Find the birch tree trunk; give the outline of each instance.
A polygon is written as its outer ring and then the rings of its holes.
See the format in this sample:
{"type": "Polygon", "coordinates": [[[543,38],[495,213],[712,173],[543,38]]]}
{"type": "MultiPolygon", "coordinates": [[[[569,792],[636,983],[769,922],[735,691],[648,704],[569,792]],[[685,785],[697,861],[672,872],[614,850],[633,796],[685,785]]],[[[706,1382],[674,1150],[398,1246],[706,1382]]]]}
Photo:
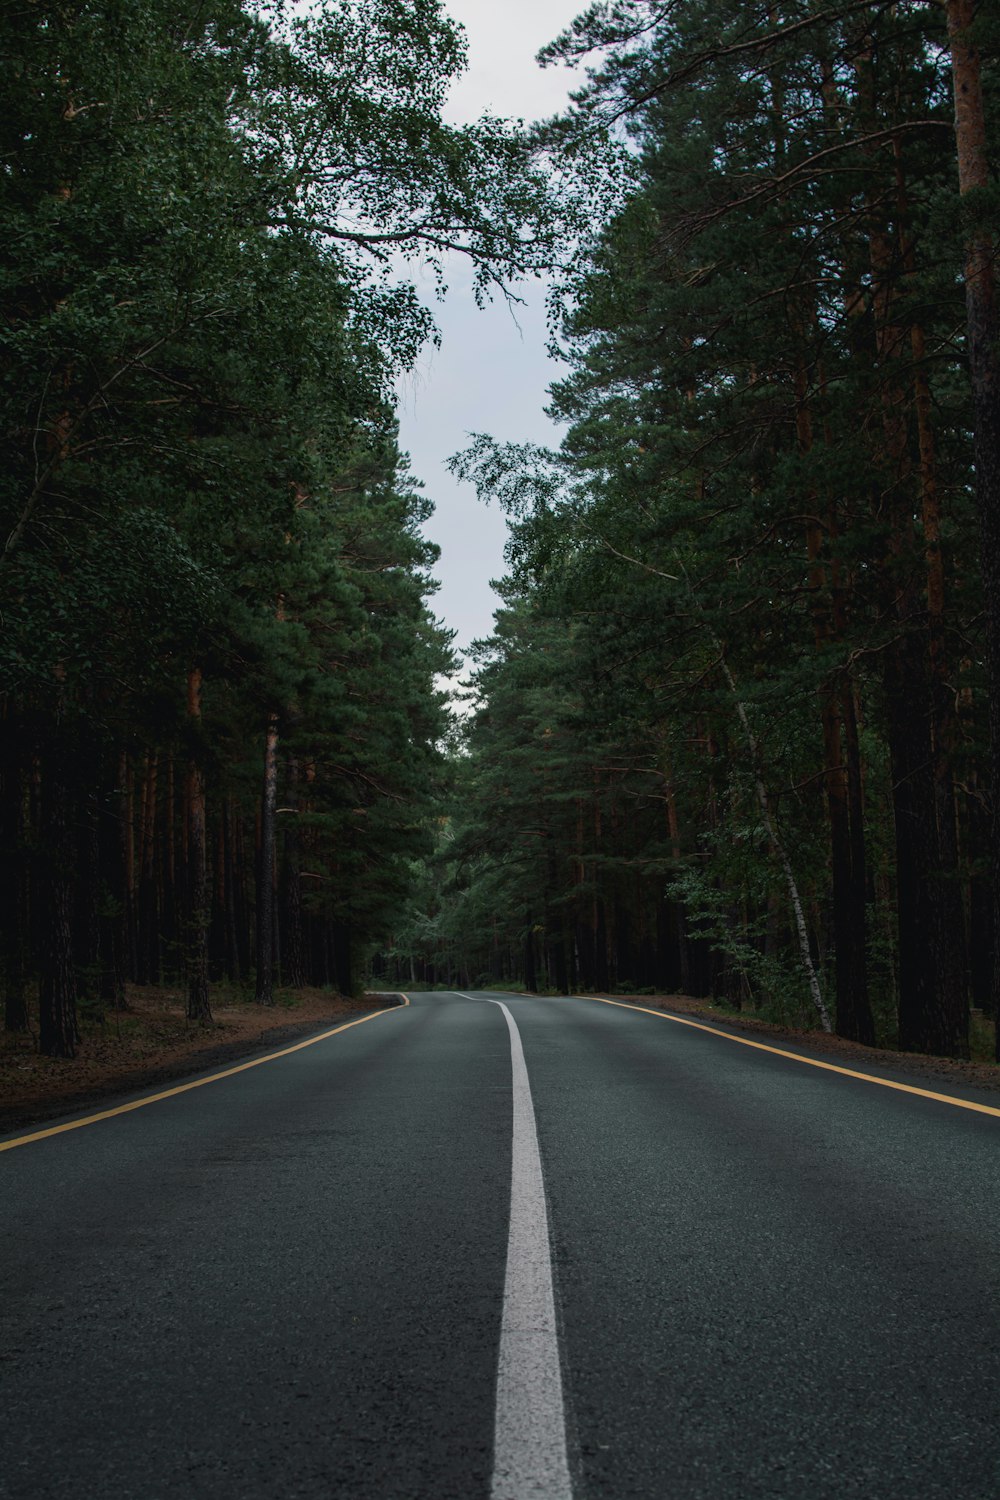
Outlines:
{"type": "Polygon", "coordinates": [[[804,909],[789,855],[771,812],[770,801],[760,768],[760,756],[758,743],[728,664],[721,658],[721,669],[731,693],[750,753],[754,772],[758,802],[766,830],[781,864],[795,923],[801,966],[808,985],[810,996],[825,1031],[832,1032],[833,1027],[812,958],[804,909]]]}

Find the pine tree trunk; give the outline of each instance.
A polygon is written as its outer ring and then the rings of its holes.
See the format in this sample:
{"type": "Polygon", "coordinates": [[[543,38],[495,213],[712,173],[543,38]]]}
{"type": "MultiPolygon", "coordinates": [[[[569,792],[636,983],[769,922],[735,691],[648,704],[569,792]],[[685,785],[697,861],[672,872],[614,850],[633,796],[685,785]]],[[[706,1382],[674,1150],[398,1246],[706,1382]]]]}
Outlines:
{"type": "Polygon", "coordinates": [[[274,837],[277,782],[278,717],[273,712],[269,717],[266,733],[260,823],[260,845],[257,870],[256,945],[256,1002],[273,1006],[274,936],[274,869],[275,841],[274,837]]]}
{"type": "MultiPolygon", "coordinates": [[[[969,31],[978,13],[974,0],[947,0],[946,12],[952,64],[959,187],[966,211],[965,276],[967,319],[967,350],[973,397],[975,428],[974,455],[986,621],[993,818],[991,845],[994,951],[992,1012],[1000,1016],[1000,910],[1000,594],[1000,358],[995,276],[996,237],[975,199],[991,185],[979,52],[969,31]]],[[[997,1028],[997,1057],[1000,1061],[1000,1024],[997,1028]]]]}
{"type": "Polygon", "coordinates": [[[160,874],[160,927],[164,968],[172,977],[176,972],[176,963],[173,957],[177,950],[179,927],[177,902],[175,775],[174,754],[170,751],[165,758],[165,792],[163,814],[163,835],[160,874]]]}
{"type": "MultiPolygon", "coordinates": [[[[865,840],[865,810],[864,783],[855,686],[846,678],[842,685],[840,700],[840,716],[847,772],[847,788],[852,868],[851,895],[852,902],[851,919],[857,931],[866,933],[868,922],[868,889],[870,865],[867,856],[865,840]]],[[[867,1001],[867,979],[864,993],[867,1001]]]]}
{"type": "Polygon", "coordinates": [[[251,918],[247,893],[251,863],[248,857],[248,843],[247,821],[240,817],[235,806],[231,806],[230,830],[233,835],[234,863],[234,902],[240,967],[244,975],[249,975],[252,963],[251,918]]]}
{"type": "Polygon", "coordinates": [[[42,934],[39,983],[39,1047],[43,1056],[74,1058],[78,1036],[76,1009],[77,994],[73,937],[73,874],[75,866],[70,793],[67,785],[65,744],[54,734],[44,766],[42,790],[42,855],[44,874],[41,896],[42,934]]]}
{"type": "Polygon", "coordinates": [[[287,765],[287,820],[284,829],[282,879],[282,921],[284,930],[283,965],[284,982],[295,989],[304,986],[300,837],[299,832],[299,783],[298,760],[290,755],[287,765]]]}
{"type": "MultiPolygon", "coordinates": [[[[866,1045],[875,1045],[874,1023],[868,994],[866,932],[864,919],[864,866],[855,870],[845,761],[841,742],[838,683],[834,679],[821,686],[821,717],[824,752],[824,777],[829,817],[836,998],[835,1033],[866,1045]],[[856,920],[860,903],[862,921],[856,920]]],[[[822,534],[820,521],[810,520],[807,536],[814,642],[818,654],[824,652],[840,625],[821,555],[822,534]]],[[[814,444],[805,365],[800,355],[796,370],[796,427],[800,453],[809,455],[814,444]]],[[[813,511],[819,510],[817,495],[810,496],[813,511]]],[[[835,511],[830,507],[831,523],[835,521],[835,511]]]]}
{"type": "Polygon", "coordinates": [[[3,723],[3,754],[0,763],[0,911],[3,919],[0,923],[0,966],[4,988],[4,1029],[11,1032],[26,1032],[29,1026],[24,967],[25,874],[26,870],[22,760],[19,742],[21,737],[20,725],[6,714],[3,723]]]}
{"type": "Polygon", "coordinates": [[[95,758],[88,754],[74,766],[74,777],[79,783],[79,794],[75,801],[76,823],[74,840],[76,847],[77,875],[74,894],[74,966],[77,978],[78,1004],[81,1009],[94,1011],[96,1019],[102,1021],[99,901],[99,853],[99,768],[95,758]]]}
{"type": "Polygon", "coordinates": [[[122,752],[121,771],[125,813],[122,825],[123,849],[126,900],[125,904],[126,970],[129,979],[136,980],[138,972],[138,937],[135,858],[135,780],[134,769],[127,753],[122,752]]]}
{"type": "Polygon", "coordinates": [[[530,910],[525,913],[525,931],[523,951],[523,980],[526,990],[530,993],[537,993],[538,987],[535,953],[535,939],[533,918],[530,910]]]}
{"type": "MultiPolygon", "coordinates": [[[[212,1017],[209,998],[207,938],[208,930],[208,901],[206,806],[203,774],[198,758],[198,746],[192,743],[186,779],[187,827],[187,929],[185,946],[188,1020],[211,1025],[212,1017]]],[[[196,667],[188,675],[188,715],[192,723],[192,737],[201,717],[201,697],[202,673],[196,667]]]]}
{"type": "Polygon", "coordinates": [[[928,648],[932,749],[934,760],[934,789],[941,879],[939,898],[941,906],[943,979],[948,1007],[957,1014],[967,1008],[969,989],[969,957],[966,938],[966,917],[959,871],[959,854],[955,785],[952,767],[956,730],[956,711],[946,651],[944,575],[940,536],[941,515],[931,423],[931,400],[925,371],[919,362],[924,356],[924,331],[913,328],[913,351],[917,364],[915,395],[921,463],[922,512],[927,576],[928,648]]]}
{"type": "Polygon", "coordinates": [[[988,854],[991,832],[989,811],[978,787],[974,770],[971,775],[966,802],[969,845],[973,855],[969,884],[969,923],[970,985],[972,1004],[993,1017],[993,892],[988,869],[988,854]]]}
{"type": "MultiPolygon", "coordinates": [[[[665,974],[661,986],[669,992],[685,992],[689,970],[689,960],[687,950],[687,938],[682,905],[674,899],[668,899],[665,905],[665,940],[669,947],[671,954],[669,977],[665,974]]],[[[673,772],[669,767],[664,773],[665,801],[667,828],[674,871],[679,872],[681,865],[680,827],[677,808],[673,772]]]]}
{"type": "Polygon", "coordinates": [[[159,979],[159,919],[155,875],[155,822],[158,757],[155,751],[149,751],[146,757],[146,766],[142,789],[141,810],[139,873],[137,895],[137,981],[141,984],[156,984],[159,979]]]}
{"type": "Polygon", "coordinates": [[[233,982],[240,983],[243,972],[243,968],[237,907],[236,880],[236,863],[234,847],[234,815],[231,803],[228,799],[223,804],[222,819],[225,874],[226,974],[233,982]]]}
{"type": "MultiPolygon", "coordinates": [[[[547,901],[545,923],[545,936],[549,985],[562,994],[569,994],[569,976],[566,937],[561,909],[555,919],[547,901]]],[[[559,885],[556,854],[554,841],[550,832],[547,839],[548,846],[547,863],[549,893],[559,896],[559,885]]]]}
{"type": "Polygon", "coordinates": [[[228,975],[227,956],[227,925],[226,856],[224,815],[217,819],[214,831],[215,851],[213,870],[211,913],[209,932],[209,966],[210,982],[228,975]]]}
{"type": "Polygon", "coordinates": [[[887,727],[892,766],[899,945],[899,1048],[945,1056],[967,1056],[967,1012],[954,1009],[941,973],[941,955],[947,951],[946,935],[941,929],[946,917],[940,894],[937,829],[927,810],[934,807],[934,772],[928,713],[922,639],[906,631],[886,654],[887,727]]]}
{"type": "Polygon", "coordinates": [[[125,815],[125,795],[121,780],[118,756],[106,754],[102,765],[98,817],[98,865],[100,872],[99,946],[100,950],[100,993],[102,1001],[113,1006],[116,1011],[126,1008],[124,983],[125,915],[127,902],[123,826],[125,815]]]}
{"type": "MultiPolygon", "coordinates": [[[[959,870],[957,814],[952,764],[958,719],[947,657],[945,630],[945,584],[941,537],[941,500],[938,482],[932,399],[927,370],[926,340],[923,327],[914,319],[909,329],[913,368],[913,407],[916,423],[927,607],[927,652],[937,829],[941,878],[938,897],[941,906],[942,948],[942,982],[947,992],[946,1003],[957,1015],[968,1005],[969,969],[965,912],[959,870]]],[[[917,269],[915,245],[909,229],[909,201],[902,145],[898,138],[893,144],[896,177],[902,265],[908,279],[917,269]]]]}
{"type": "Polygon", "coordinates": [[[329,939],[332,950],[332,961],[331,968],[338,991],[345,996],[351,996],[355,991],[354,948],[351,930],[348,924],[342,920],[328,924],[329,939]]]}
{"type": "Polygon", "coordinates": [[[968,1056],[968,1006],[961,974],[955,973],[955,937],[949,919],[948,884],[957,881],[957,870],[947,864],[948,844],[941,834],[932,727],[934,702],[930,665],[930,637],[917,538],[913,522],[914,502],[907,413],[909,383],[901,362],[911,336],[898,317],[900,257],[884,223],[872,222],[869,239],[877,361],[881,375],[882,435],[877,472],[884,489],[875,505],[889,518],[882,575],[897,627],[896,639],[887,646],[885,664],[887,731],[893,770],[893,795],[897,856],[897,901],[899,936],[899,1044],[902,1049],[956,1056],[968,1056]]]}
{"type": "Polygon", "coordinates": [[[603,838],[603,823],[599,772],[595,767],[594,774],[593,803],[594,816],[593,822],[594,856],[592,875],[594,889],[591,920],[593,935],[594,967],[594,986],[599,991],[608,990],[610,981],[608,938],[604,890],[600,878],[603,838]]]}
{"type": "Polygon", "coordinates": [[[859,873],[855,868],[845,757],[841,741],[841,723],[837,697],[831,692],[823,703],[823,733],[826,768],[827,799],[830,825],[833,925],[836,995],[836,1034],[872,1047],[875,1041],[874,1023],[868,995],[866,953],[866,935],[863,868],[859,873]]]}

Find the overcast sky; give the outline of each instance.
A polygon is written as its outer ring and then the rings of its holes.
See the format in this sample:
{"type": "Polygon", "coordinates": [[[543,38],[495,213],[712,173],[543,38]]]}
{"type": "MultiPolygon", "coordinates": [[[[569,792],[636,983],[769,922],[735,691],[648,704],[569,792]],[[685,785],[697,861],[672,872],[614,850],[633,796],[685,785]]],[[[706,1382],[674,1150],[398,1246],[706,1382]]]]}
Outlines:
{"type": "MultiPolygon", "coordinates": [[[[517,309],[515,322],[503,301],[478,311],[471,294],[471,276],[462,263],[449,267],[447,299],[434,310],[442,335],[442,348],[426,350],[415,372],[399,384],[401,442],[437,511],[425,531],[442,549],[437,571],[441,586],[431,608],[457,634],[457,648],[490,633],[497,600],[488,583],[503,574],[506,524],[500,511],[480,505],[471,486],[458,484],[445,469],[446,458],[466,445],[468,432],[485,431],[502,441],[558,443],[558,432],[545,417],[546,388],[560,370],[546,358],[544,288],[533,282],[517,288],[528,304],[517,309]]],[[[457,123],[475,119],[485,110],[527,120],[551,115],[561,108],[576,75],[562,68],[539,69],[534,58],[539,48],[559,34],[584,6],[583,0],[446,0],[446,8],[467,29],[470,67],[452,93],[446,116],[457,123]]]]}

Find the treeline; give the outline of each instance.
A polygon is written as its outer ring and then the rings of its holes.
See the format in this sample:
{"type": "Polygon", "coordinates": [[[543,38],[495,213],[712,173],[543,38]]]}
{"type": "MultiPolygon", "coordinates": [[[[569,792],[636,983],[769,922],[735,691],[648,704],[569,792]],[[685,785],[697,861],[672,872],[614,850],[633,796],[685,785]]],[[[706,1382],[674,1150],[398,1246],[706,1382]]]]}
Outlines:
{"type": "Polygon", "coordinates": [[[600,128],[626,131],[624,194],[562,289],[560,334],[569,374],[554,387],[552,413],[569,425],[558,453],[499,446],[482,436],[455,463],[514,518],[505,606],[480,656],[454,814],[437,869],[397,940],[398,958],[473,982],[491,975],[552,987],[682,989],[833,1027],[844,1037],[955,1056],[968,1055],[970,1004],[995,1017],[996,845],[990,727],[996,756],[1000,633],[1000,418],[994,289],[996,243],[997,19],[973,4],[758,5],[687,0],[672,5],[593,5],[547,53],[547,60],[592,59],[572,112],[549,128],[571,164],[600,128]]]}
{"type": "Polygon", "coordinates": [[[451,667],[449,640],[427,609],[435,551],[419,534],[430,507],[411,483],[397,447],[391,384],[432,330],[431,316],[398,268],[406,257],[437,268],[451,250],[472,259],[480,290],[550,262],[555,233],[546,179],[523,137],[494,120],[456,131],[439,118],[446,87],[463,62],[463,38],[434,0],[335,0],[290,17],[233,0],[35,1],[5,7],[0,27],[6,98],[0,133],[2,411],[0,696],[0,958],[7,1028],[25,1028],[37,984],[41,1050],[72,1057],[82,1014],[124,1004],[124,983],[184,982],[190,1019],[209,1020],[211,979],[254,980],[257,998],[269,1003],[274,981],[358,987],[366,957],[404,898],[414,861],[425,851],[440,775],[443,702],[434,678],[451,667]]]}

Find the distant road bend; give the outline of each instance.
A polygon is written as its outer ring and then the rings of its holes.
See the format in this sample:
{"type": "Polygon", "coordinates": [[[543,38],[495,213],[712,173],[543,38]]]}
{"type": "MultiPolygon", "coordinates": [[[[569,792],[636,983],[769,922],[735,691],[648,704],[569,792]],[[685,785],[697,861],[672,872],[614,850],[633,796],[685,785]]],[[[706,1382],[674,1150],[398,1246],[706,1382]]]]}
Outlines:
{"type": "Polygon", "coordinates": [[[5,1500],[285,1500],[765,1500],[996,1500],[1000,1493],[1000,1111],[973,1093],[923,1091],[894,1074],[875,1082],[842,1069],[617,1003],[490,994],[427,994],[261,1062],[72,1127],[0,1138],[2,1254],[0,1496],[5,1500]]]}

